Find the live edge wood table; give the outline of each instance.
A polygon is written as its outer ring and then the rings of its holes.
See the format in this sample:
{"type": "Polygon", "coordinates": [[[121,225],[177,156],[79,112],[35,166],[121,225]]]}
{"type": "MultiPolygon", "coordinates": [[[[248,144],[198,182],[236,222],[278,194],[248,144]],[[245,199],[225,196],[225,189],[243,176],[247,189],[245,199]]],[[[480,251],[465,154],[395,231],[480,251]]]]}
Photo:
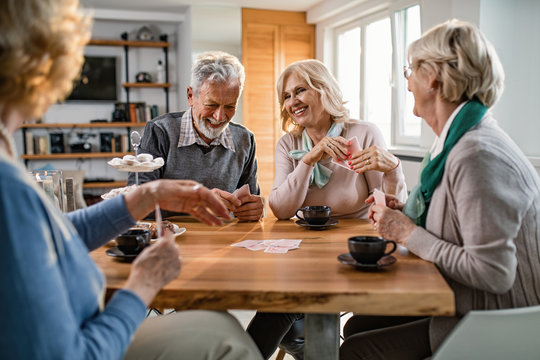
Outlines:
{"type": "MultiPolygon", "coordinates": [[[[306,312],[306,359],[337,359],[339,344],[339,313],[348,311],[366,315],[434,315],[445,316],[454,314],[454,298],[451,290],[435,266],[409,253],[402,247],[392,255],[397,258],[396,263],[375,272],[359,271],[338,261],[336,256],[348,252],[347,237],[359,235],[376,235],[372,227],[366,220],[339,220],[338,224],[323,230],[311,230],[296,224],[293,220],[282,221],[272,218],[266,218],[259,222],[232,222],[219,227],[210,227],[189,218],[176,217],[169,220],[188,230],[176,238],[181,250],[183,265],[179,277],[166,286],[156,297],[152,306],[157,308],[225,310],[232,309],[247,309],[270,312],[306,312]],[[284,254],[275,254],[229,246],[241,240],[263,240],[267,239],[303,239],[300,248],[284,254]]],[[[130,264],[119,262],[105,254],[106,246],[90,253],[106,276],[108,296],[123,286],[129,274],[130,264]]]]}

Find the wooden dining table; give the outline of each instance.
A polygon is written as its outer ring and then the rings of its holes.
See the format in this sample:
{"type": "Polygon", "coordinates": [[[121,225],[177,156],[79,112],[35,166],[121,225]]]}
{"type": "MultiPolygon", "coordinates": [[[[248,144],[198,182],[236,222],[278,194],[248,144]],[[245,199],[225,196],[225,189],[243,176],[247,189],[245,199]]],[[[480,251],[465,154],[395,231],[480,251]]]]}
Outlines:
{"type": "MultiPolygon", "coordinates": [[[[348,253],[347,239],[352,236],[377,234],[367,220],[340,219],[338,223],[323,230],[315,230],[296,224],[294,220],[279,220],[269,217],[257,222],[230,222],[220,226],[210,227],[187,217],[176,217],[169,219],[181,227],[186,228],[186,232],[176,237],[176,241],[180,248],[183,266],[180,275],[158,293],[152,305],[157,308],[226,310],[247,309],[268,312],[284,312],[305,313],[306,335],[305,359],[337,359],[339,347],[339,313],[346,312],[368,315],[397,315],[444,316],[453,315],[455,310],[453,293],[434,264],[420,259],[400,246],[392,255],[398,260],[394,263],[373,271],[361,271],[350,265],[341,263],[337,258],[340,254],[348,253]],[[245,240],[275,240],[280,239],[301,239],[300,248],[283,253],[267,253],[263,250],[255,251],[230,245],[245,240]]],[[[125,285],[131,265],[106,255],[107,245],[92,252],[91,256],[106,275],[107,297],[125,285]]]]}

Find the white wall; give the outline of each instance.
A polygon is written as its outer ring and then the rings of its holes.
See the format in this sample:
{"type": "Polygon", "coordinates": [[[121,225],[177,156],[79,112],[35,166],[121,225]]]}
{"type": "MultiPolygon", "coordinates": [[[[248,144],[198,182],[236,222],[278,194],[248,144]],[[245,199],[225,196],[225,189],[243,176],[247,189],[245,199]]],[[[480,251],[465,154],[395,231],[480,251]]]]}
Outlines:
{"type": "Polygon", "coordinates": [[[480,9],[480,27],[486,36],[493,44],[504,67],[506,76],[504,93],[498,104],[494,107],[493,112],[499,123],[528,156],[540,157],[540,112],[536,109],[540,98],[540,40],[540,23],[538,19],[540,12],[540,0],[516,0],[512,1],[500,0],[484,0],[480,9]]]}
{"type": "MultiPolygon", "coordinates": [[[[224,6],[196,5],[191,7],[192,31],[192,60],[202,53],[208,51],[217,50],[226,52],[237,57],[241,60],[241,52],[242,48],[241,44],[242,32],[241,25],[242,23],[240,7],[224,6]]],[[[238,101],[236,113],[232,121],[238,123],[242,123],[242,100],[240,96],[238,101]]]]}

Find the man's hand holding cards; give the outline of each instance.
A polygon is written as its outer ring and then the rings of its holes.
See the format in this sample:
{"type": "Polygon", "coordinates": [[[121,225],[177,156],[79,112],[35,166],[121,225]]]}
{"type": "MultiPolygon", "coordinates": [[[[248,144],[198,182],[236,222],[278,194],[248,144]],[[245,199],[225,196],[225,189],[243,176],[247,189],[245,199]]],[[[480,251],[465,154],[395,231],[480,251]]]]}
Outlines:
{"type": "Polygon", "coordinates": [[[250,189],[248,184],[246,184],[241,187],[232,193],[241,203],[241,205],[236,207],[233,211],[233,213],[239,220],[246,221],[252,221],[259,220],[263,213],[264,207],[263,201],[261,196],[251,194],[250,189]]]}

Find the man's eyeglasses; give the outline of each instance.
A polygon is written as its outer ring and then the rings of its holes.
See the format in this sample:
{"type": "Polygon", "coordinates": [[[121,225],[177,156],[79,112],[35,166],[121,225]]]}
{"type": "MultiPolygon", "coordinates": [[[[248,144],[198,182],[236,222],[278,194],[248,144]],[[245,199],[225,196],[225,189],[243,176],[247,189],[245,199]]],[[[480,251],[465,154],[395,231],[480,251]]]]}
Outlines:
{"type": "Polygon", "coordinates": [[[403,74],[406,79],[408,80],[412,72],[413,68],[411,65],[407,65],[409,66],[404,66],[403,70],[403,74]]]}

